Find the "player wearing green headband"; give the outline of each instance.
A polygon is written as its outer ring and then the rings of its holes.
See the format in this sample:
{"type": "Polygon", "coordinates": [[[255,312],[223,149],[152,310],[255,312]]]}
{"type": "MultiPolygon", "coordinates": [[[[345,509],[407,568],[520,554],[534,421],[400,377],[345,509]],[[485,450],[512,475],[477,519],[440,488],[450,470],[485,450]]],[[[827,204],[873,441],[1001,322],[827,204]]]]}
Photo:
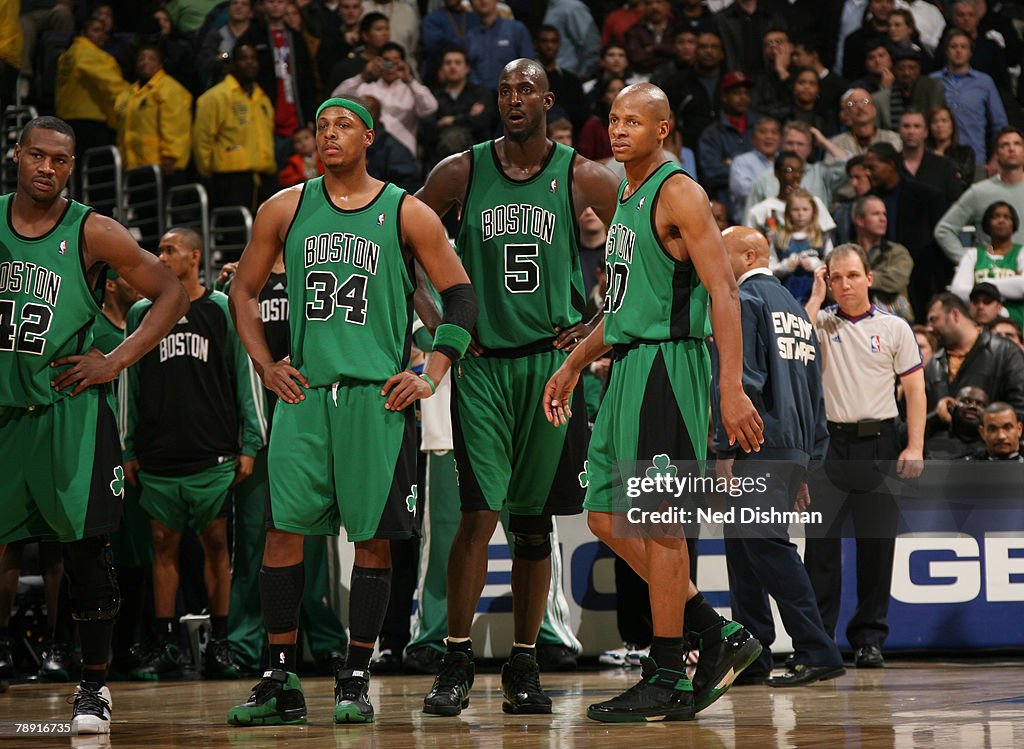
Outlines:
{"type": "Polygon", "coordinates": [[[266,388],[278,395],[268,456],[272,501],[259,591],[270,642],[270,664],[246,703],[232,708],[227,719],[234,725],[265,725],[306,722],[305,700],[295,670],[296,627],[304,577],[302,550],[304,535],[336,535],[342,523],[356,547],[350,594],[350,648],[345,666],[336,673],[336,723],[366,723],[375,718],[368,696],[370,658],[388,606],[391,574],[390,539],[411,538],[418,526],[413,415],[408,405],[433,394],[435,384],[465,352],[477,314],[474,291],[434,212],[396,186],[373,179],[366,173],[366,151],[374,141],[373,120],[357,100],[328,100],[316,114],[317,150],[326,170],[323,176],[278,193],[260,208],[230,291],[231,308],[239,334],[266,388]],[[435,339],[435,350],[422,377],[407,370],[416,260],[448,303],[446,317],[435,339]],[[282,249],[289,279],[291,357],[274,362],[265,338],[257,297],[282,249]]]}

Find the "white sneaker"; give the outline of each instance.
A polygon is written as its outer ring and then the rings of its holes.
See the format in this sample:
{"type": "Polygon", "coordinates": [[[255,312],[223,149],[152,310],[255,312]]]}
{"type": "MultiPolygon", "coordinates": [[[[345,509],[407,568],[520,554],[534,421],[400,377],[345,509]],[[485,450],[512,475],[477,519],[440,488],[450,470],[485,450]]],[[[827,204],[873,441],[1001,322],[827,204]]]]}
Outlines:
{"type": "Polygon", "coordinates": [[[72,735],[81,734],[108,734],[110,730],[112,700],[110,692],[106,685],[97,690],[87,686],[79,685],[74,696],[71,729],[72,735]]]}
{"type": "Polygon", "coordinates": [[[625,667],[637,668],[641,667],[641,659],[649,656],[650,652],[650,646],[641,649],[631,645],[626,655],[625,662],[625,667]]]}
{"type": "Polygon", "coordinates": [[[626,645],[617,649],[605,651],[600,655],[598,661],[600,665],[618,667],[624,667],[626,664],[626,658],[631,646],[626,645]]]}

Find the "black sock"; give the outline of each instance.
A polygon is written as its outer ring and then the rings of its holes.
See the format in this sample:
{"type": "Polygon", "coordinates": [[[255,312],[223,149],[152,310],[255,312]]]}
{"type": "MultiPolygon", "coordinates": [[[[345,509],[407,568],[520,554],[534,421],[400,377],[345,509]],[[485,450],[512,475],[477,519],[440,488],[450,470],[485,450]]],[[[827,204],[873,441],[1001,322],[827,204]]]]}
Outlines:
{"type": "Polygon", "coordinates": [[[83,666],[81,681],[83,684],[87,682],[94,684],[98,687],[104,686],[106,682],[106,669],[91,669],[83,666]]]}
{"type": "Polygon", "coordinates": [[[446,638],[445,640],[447,652],[452,653],[458,652],[461,653],[465,653],[471,660],[473,659],[472,640],[468,639],[460,642],[454,642],[446,638]]]}
{"type": "Polygon", "coordinates": [[[177,642],[176,630],[174,617],[157,617],[157,635],[161,642],[177,642]]]}
{"type": "Polygon", "coordinates": [[[295,672],[296,656],[297,647],[295,643],[283,644],[276,644],[272,643],[269,645],[270,665],[270,669],[280,669],[291,672],[295,672]]]}
{"type": "Polygon", "coordinates": [[[718,613],[705,599],[702,593],[698,593],[686,603],[684,612],[685,632],[699,634],[720,625],[725,621],[718,613]]]}
{"type": "Polygon", "coordinates": [[[211,616],[211,635],[213,639],[222,640],[227,638],[227,616],[211,616]]]}
{"type": "Polygon", "coordinates": [[[664,668],[680,672],[684,671],[683,658],[682,637],[662,637],[654,636],[650,651],[650,656],[659,668],[664,668]]]}
{"type": "Polygon", "coordinates": [[[350,644],[345,666],[347,669],[364,670],[368,668],[373,652],[373,648],[367,648],[360,646],[350,644]]]}
{"type": "Polygon", "coordinates": [[[535,658],[536,658],[536,646],[530,647],[526,647],[515,645],[513,645],[510,652],[509,660],[511,661],[517,654],[523,653],[535,658]]]}

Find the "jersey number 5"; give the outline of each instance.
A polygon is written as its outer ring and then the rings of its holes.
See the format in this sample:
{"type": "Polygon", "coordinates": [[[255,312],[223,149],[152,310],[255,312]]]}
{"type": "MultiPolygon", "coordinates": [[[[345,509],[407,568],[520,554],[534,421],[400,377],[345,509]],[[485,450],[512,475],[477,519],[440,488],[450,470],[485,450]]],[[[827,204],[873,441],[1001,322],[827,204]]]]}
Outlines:
{"type": "Polygon", "coordinates": [[[0,304],[0,351],[13,351],[42,356],[46,342],[45,335],[49,330],[52,320],[52,311],[48,306],[31,303],[25,304],[21,311],[20,324],[16,320],[16,308],[14,300],[2,300],[0,304]]]}
{"type": "Polygon", "coordinates": [[[329,320],[333,315],[336,307],[345,309],[345,321],[359,325],[365,325],[367,302],[366,295],[367,277],[359,274],[352,274],[339,286],[338,280],[334,273],[326,271],[311,271],[306,278],[306,291],[311,293],[312,300],[306,302],[305,308],[306,318],[310,320],[329,320]]]}
{"type": "Polygon", "coordinates": [[[507,290],[512,293],[533,293],[539,286],[540,268],[532,258],[536,258],[538,254],[538,244],[506,244],[505,249],[505,285],[507,290]]]}

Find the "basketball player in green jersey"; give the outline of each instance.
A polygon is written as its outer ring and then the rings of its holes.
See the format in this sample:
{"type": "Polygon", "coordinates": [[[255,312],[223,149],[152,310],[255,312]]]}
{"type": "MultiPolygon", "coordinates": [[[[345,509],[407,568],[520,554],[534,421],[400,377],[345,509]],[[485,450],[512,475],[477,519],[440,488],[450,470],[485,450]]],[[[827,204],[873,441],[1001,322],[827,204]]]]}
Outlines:
{"type": "Polygon", "coordinates": [[[56,117],[41,117],[26,123],[13,154],[18,176],[16,192],[0,197],[0,457],[0,474],[4,475],[0,545],[34,536],[62,541],[65,572],[68,576],[72,616],[78,621],[83,663],[82,680],[74,699],[72,733],[107,733],[110,729],[110,693],[105,684],[112,631],[120,602],[108,537],[119,526],[124,480],[116,423],[105,386],[155,345],[184,313],[188,302],[180,282],[149,253],[143,251],[120,224],[62,196],[74,164],[75,136],[71,127],[56,117]],[[106,355],[92,345],[108,265],[153,303],[153,314],[146,324],[106,355]]]}
{"type": "Polygon", "coordinates": [[[600,721],[688,720],[724,693],[736,676],[760,654],[761,646],[741,625],[723,620],[688,581],[689,560],[685,540],[680,533],[652,533],[645,537],[613,530],[614,515],[628,509],[620,475],[623,460],[649,466],[656,455],[696,463],[706,459],[711,371],[705,340],[713,328],[722,363],[721,403],[727,432],[745,451],[759,450],[763,423],[741,386],[742,345],[738,291],[706,194],[685,172],[662,157],[662,143],[669,133],[669,106],[664,92],[650,84],[637,84],[624,89],[614,101],[608,123],[614,157],[625,165],[626,173],[606,245],[609,284],[602,321],[546,385],[543,408],[554,425],[564,424],[571,414],[569,398],[583,368],[614,347],[617,358],[591,440],[586,470],[588,522],[593,531],[649,583],[654,636],[649,658],[644,659],[642,682],[614,699],[589,707],[587,716],[600,721]],[[700,656],[693,684],[685,677],[682,648],[684,605],[688,631],[699,634],[700,656]]]}
{"type": "MultiPolygon", "coordinates": [[[[544,384],[589,330],[582,319],[586,295],[580,265],[577,219],[590,205],[604,222],[613,217],[617,181],[609,170],[546,138],[547,112],[555,102],[543,67],[533,60],[519,59],[505,65],[498,82],[498,105],[505,136],[444,160],[432,171],[418,196],[441,216],[458,205],[462,218],[455,245],[482,304],[470,353],[453,379],[452,420],[462,514],[448,563],[448,635],[440,669],[423,705],[425,713],[452,716],[465,708],[474,676],[471,625],[486,578],[488,545],[503,507],[508,507],[511,537],[514,640],[509,661],[502,669],[503,711],[514,713],[551,713],[551,701],[541,688],[535,645],[551,583],[551,516],[581,513],[583,493],[579,480],[586,451],[587,425],[584,417],[554,431],[545,421],[541,403],[544,384]]],[[[420,313],[429,330],[436,319],[420,313]]],[[[582,387],[574,396],[583,411],[582,387]]]]}
{"type": "Polygon", "coordinates": [[[342,521],[356,548],[350,595],[350,648],[345,666],[336,672],[334,722],[367,723],[375,718],[368,696],[370,658],[387,609],[391,577],[390,538],[409,538],[416,531],[418,488],[415,484],[415,424],[409,404],[433,394],[436,383],[465,352],[476,317],[476,298],[436,216],[424,204],[393,185],[371,178],[366,171],[366,149],[374,142],[373,118],[359,101],[333,97],[320,106],[316,121],[317,147],[326,175],[278,193],[261,207],[229,293],[237,330],[266,388],[277,394],[268,458],[271,506],[260,586],[263,613],[270,640],[271,665],[244,704],[231,709],[228,722],[239,726],[305,722],[307,709],[294,666],[297,619],[304,581],[303,536],[337,534],[342,521]],[[416,259],[446,303],[446,315],[435,336],[435,352],[423,376],[408,371],[416,259]],[[275,361],[268,346],[257,299],[282,248],[287,276],[291,356],[275,361]]]}

